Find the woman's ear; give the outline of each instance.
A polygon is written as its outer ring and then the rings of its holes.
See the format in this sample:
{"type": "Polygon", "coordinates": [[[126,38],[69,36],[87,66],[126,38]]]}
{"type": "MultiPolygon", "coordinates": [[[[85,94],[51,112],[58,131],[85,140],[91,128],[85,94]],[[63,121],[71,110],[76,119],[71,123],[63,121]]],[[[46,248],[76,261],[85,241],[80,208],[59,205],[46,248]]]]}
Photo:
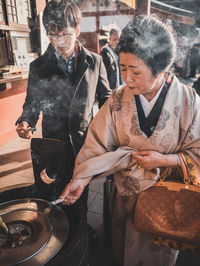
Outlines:
{"type": "Polygon", "coordinates": [[[163,72],[159,73],[158,78],[163,78],[165,74],[166,73],[163,72]]]}
{"type": "Polygon", "coordinates": [[[80,25],[78,24],[76,28],[76,37],[77,39],[80,34],[80,25]]]}
{"type": "Polygon", "coordinates": [[[165,76],[165,72],[162,72],[158,74],[158,81],[162,82],[164,80],[165,76]]]}
{"type": "Polygon", "coordinates": [[[157,74],[155,82],[155,84],[160,85],[158,86],[162,85],[163,82],[165,78],[165,72],[160,72],[162,73],[157,74]]]}

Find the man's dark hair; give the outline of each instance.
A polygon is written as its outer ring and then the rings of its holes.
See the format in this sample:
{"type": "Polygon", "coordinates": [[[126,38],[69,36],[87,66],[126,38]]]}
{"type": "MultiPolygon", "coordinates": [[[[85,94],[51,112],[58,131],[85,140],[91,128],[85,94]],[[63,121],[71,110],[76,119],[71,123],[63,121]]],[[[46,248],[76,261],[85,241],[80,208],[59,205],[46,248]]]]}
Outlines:
{"type": "Polygon", "coordinates": [[[77,5],[72,1],[68,0],[53,0],[49,2],[48,2],[44,10],[43,15],[43,24],[47,32],[50,30],[54,31],[56,27],[57,27],[59,31],[69,27],[75,28],[80,24],[81,16],[81,12],[77,5]]]}
{"type": "Polygon", "coordinates": [[[170,26],[164,23],[159,19],[155,16],[149,15],[136,15],[127,25],[123,30],[117,47],[117,52],[133,53],[136,56],[145,62],[145,64],[151,68],[153,76],[162,72],[168,71],[172,65],[175,59],[175,51],[176,45],[172,30],[170,26]]]}

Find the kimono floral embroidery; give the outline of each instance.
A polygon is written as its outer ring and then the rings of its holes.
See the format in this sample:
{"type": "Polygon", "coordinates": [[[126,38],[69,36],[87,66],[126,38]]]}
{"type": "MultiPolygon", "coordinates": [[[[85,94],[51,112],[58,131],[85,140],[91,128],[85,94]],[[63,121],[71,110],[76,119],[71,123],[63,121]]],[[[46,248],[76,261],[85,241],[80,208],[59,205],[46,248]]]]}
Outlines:
{"type": "Polygon", "coordinates": [[[185,101],[185,107],[189,109],[193,109],[194,97],[195,96],[189,95],[191,96],[186,96],[185,101]]]}
{"type": "Polygon", "coordinates": [[[130,105],[132,104],[129,102],[125,101],[123,102],[122,100],[122,111],[121,109],[123,120],[123,124],[129,126],[130,124],[130,119],[129,114],[131,109],[130,105]]]}
{"type": "Polygon", "coordinates": [[[134,114],[131,119],[131,123],[132,125],[130,129],[130,131],[131,135],[136,136],[138,136],[142,134],[140,128],[136,125],[138,125],[136,114],[134,114]]]}
{"type": "Polygon", "coordinates": [[[174,111],[174,115],[177,117],[181,116],[180,115],[181,110],[181,106],[179,105],[180,106],[175,106],[174,111]]]}
{"type": "Polygon", "coordinates": [[[162,131],[166,126],[166,121],[170,119],[170,114],[167,110],[163,109],[160,116],[158,123],[155,130],[160,131],[162,131]]]}
{"type": "Polygon", "coordinates": [[[128,115],[130,111],[130,104],[132,103],[128,102],[124,101],[126,102],[122,102],[123,107],[122,111],[123,115],[128,115]]]}
{"type": "Polygon", "coordinates": [[[130,137],[127,135],[123,136],[125,137],[125,145],[128,146],[130,142],[130,137]]]}
{"type": "Polygon", "coordinates": [[[121,110],[122,108],[122,103],[123,91],[119,92],[121,93],[114,92],[113,97],[114,98],[112,108],[113,111],[117,111],[117,112],[121,110]]]}
{"type": "Polygon", "coordinates": [[[121,195],[129,196],[133,194],[134,193],[139,193],[141,190],[141,188],[137,178],[134,178],[134,176],[125,176],[125,181],[123,183],[124,188],[125,188],[123,192],[122,191],[121,195]]]}
{"type": "Polygon", "coordinates": [[[153,135],[151,135],[150,139],[149,137],[150,141],[150,142],[152,146],[156,146],[157,144],[157,140],[158,132],[154,131],[153,135]]]}
{"type": "Polygon", "coordinates": [[[164,109],[163,109],[161,113],[160,118],[161,119],[165,121],[169,120],[170,118],[170,114],[168,110],[164,109]]]}
{"type": "Polygon", "coordinates": [[[198,121],[194,120],[190,130],[189,131],[189,136],[190,140],[193,140],[195,137],[193,132],[196,126],[197,122],[198,121]]]}
{"type": "Polygon", "coordinates": [[[163,137],[161,140],[160,145],[167,150],[168,150],[168,149],[172,144],[174,141],[173,142],[174,136],[174,134],[170,133],[169,133],[164,136],[163,137]]]}
{"type": "Polygon", "coordinates": [[[180,128],[180,131],[179,142],[182,143],[184,142],[186,134],[186,130],[185,130],[182,128],[180,128]]]}

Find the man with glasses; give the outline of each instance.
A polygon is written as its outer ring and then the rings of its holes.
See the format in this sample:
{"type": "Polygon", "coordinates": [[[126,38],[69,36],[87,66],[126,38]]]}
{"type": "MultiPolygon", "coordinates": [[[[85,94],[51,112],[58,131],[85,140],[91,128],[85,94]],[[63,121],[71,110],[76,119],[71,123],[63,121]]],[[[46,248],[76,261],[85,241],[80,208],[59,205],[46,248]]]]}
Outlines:
{"type": "MultiPolygon", "coordinates": [[[[43,23],[50,41],[50,43],[45,53],[31,63],[28,81],[27,95],[23,107],[23,111],[16,123],[19,136],[26,139],[30,139],[33,133],[28,130],[36,126],[40,113],[42,113],[42,134],[44,138],[52,138],[60,140],[65,143],[69,159],[73,157],[69,173],[66,173],[66,178],[71,178],[75,158],[84,142],[88,127],[93,117],[93,106],[97,96],[100,108],[111,93],[107,79],[106,71],[104,65],[100,56],[85,49],[77,39],[80,33],[80,25],[81,13],[79,8],[72,1],[62,0],[53,0],[48,2],[43,13],[43,23]]],[[[85,204],[88,192],[86,190],[85,195],[85,204]]]]}

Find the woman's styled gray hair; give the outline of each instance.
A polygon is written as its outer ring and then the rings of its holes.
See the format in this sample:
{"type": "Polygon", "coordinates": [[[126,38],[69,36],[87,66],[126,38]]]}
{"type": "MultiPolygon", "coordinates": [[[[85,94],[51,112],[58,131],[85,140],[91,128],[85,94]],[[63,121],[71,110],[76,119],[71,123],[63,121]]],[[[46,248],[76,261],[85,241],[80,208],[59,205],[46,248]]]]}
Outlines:
{"type": "Polygon", "coordinates": [[[136,15],[127,25],[123,30],[117,47],[117,52],[133,53],[136,56],[145,62],[145,64],[151,68],[153,76],[162,72],[168,71],[172,65],[175,59],[176,43],[172,32],[172,28],[168,25],[164,23],[156,17],[151,15],[136,15]]]}

